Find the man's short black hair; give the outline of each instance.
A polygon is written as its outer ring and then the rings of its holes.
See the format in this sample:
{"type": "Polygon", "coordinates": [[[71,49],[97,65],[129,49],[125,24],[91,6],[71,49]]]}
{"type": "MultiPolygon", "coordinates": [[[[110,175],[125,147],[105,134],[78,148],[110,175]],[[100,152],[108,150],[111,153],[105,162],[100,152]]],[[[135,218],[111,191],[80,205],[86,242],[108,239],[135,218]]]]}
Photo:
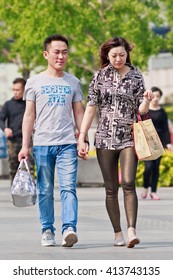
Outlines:
{"type": "Polygon", "coordinates": [[[25,87],[26,81],[24,78],[18,77],[20,78],[16,78],[13,80],[13,84],[20,83],[24,86],[22,87],[25,87]]]}
{"type": "Polygon", "coordinates": [[[66,44],[68,48],[68,39],[65,37],[59,34],[55,34],[48,36],[44,41],[43,46],[43,50],[45,51],[47,50],[47,46],[53,41],[62,41],[66,43],[66,44]]]}

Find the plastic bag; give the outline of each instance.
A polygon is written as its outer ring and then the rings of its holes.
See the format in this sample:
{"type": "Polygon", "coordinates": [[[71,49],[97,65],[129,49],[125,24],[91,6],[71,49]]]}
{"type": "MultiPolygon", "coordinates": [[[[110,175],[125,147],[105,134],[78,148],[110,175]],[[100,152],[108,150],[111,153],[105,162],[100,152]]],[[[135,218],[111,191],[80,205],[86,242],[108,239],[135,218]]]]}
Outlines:
{"type": "Polygon", "coordinates": [[[18,207],[23,207],[35,205],[36,201],[36,196],[37,198],[36,191],[36,187],[34,182],[30,174],[29,168],[26,160],[24,159],[22,159],[20,163],[16,174],[13,180],[11,188],[11,193],[13,201],[13,204],[18,207]],[[22,170],[23,165],[25,165],[25,169],[27,170],[22,170]]]}

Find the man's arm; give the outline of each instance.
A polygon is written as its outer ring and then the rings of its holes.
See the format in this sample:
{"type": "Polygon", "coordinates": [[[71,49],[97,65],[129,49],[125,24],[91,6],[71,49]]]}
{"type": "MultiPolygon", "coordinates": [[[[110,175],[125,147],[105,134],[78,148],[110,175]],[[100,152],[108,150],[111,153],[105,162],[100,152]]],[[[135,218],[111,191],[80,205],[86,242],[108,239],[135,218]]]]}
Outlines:
{"type": "Polygon", "coordinates": [[[72,105],[74,117],[76,126],[78,131],[80,132],[80,129],[82,121],[84,114],[84,108],[81,102],[81,101],[77,102],[73,102],[72,105]]]}
{"type": "Polygon", "coordinates": [[[22,128],[22,148],[18,155],[18,159],[19,161],[23,158],[25,158],[27,161],[28,159],[29,148],[31,136],[33,132],[33,130],[35,119],[35,102],[26,100],[26,107],[23,119],[22,128]]]}
{"type": "MultiPolygon", "coordinates": [[[[84,108],[81,102],[74,102],[72,106],[73,106],[73,112],[76,125],[77,129],[79,133],[80,136],[81,126],[84,114],[84,108]]],[[[84,151],[83,155],[80,155],[81,158],[86,159],[87,159],[87,157],[89,149],[89,142],[88,135],[87,132],[84,136],[84,140],[83,145],[85,153],[84,151]]]]}
{"type": "Polygon", "coordinates": [[[87,134],[90,127],[92,123],[96,110],[96,106],[91,106],[87,105],[84,116],[82,118],[82,122],[80,126],[80,132],[78,140],[78,150],[79,148],[78,155],[83,159],[87,159],[87,158],[89,147],[85,145],[87,144],[85,142],[87,139],[87,134]]]}
{"type": "Polygon", "coordinates": [[[0,128],[4,131],[5,127],[5,123],[7,118],[8,111],[7,113],[7,107],[6,102],[1,109],[0,112],[0,128]]]}
{"type": "Polygon", "coordinates": [[[2,129],[3,130],[6,137],[9,138],[13,137],[13,133],[12,129],[7,127],[7,125],[9,118],[10,117],[8,111],[9,113],[7,102],[5,103],[4,104],[0,112],[0,129],[2,129]]]}

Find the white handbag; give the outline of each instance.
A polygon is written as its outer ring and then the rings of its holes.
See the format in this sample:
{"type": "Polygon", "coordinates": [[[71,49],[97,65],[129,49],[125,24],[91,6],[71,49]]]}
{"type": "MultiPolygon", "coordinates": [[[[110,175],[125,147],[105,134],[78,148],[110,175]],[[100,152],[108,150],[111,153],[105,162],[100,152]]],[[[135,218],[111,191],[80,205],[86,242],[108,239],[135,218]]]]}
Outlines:
{"type": "Polygon", "coordinates": [[[13,204],[18,207],[23,207],[35,205],[37,196],[36,191],[36,187],[29,170],[28,164],[26,160],[24,159],[23,158],[20,162],[18,169],[12,183],[11,189],[11,193],[13,201],[13,204]],[[25,166],[25,170],[21,169],[25,166]]]}

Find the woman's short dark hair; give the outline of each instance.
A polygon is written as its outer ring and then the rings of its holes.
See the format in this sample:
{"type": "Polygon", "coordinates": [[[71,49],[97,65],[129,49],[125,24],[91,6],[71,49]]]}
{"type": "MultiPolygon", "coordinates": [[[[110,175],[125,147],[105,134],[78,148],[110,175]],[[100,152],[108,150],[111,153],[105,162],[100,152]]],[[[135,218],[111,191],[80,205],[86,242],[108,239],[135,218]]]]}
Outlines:
{"type": "Polygon", "coordinates": [[[46,51],[49,44],[51,44],[52,41],[61,41],[66,43],[66,44],[68,48],[69,43],[68,45],[68,39],[65,37],[59,34],[55,34],[48,36],[44,41],[43,46],[43,50],[46,51]]]}
{"type": "Polygon", "coordinates": [[[106,66],[110,63],[108,59],[108,54],[111,49],[116,47],[123,46],[125,49],[127,53],[127,57],[126,62],[130,64],[131,64],[130,56],[130,52],[133,48],[133,47],[127,40],[122,37],[121,37],[118,36],[111,39],[110,39],[103,44],[100,49],[99,55],[100,59],[100,63],[101,67],[102,68],[106,66]]]}
{"type": "Polygon", "coordinates": [[[158,91],[160,94],[161,97],[163,94],[162,90],[160,88],[153,86],[151,89],[152,92],[154,92],[158,91]]]}

